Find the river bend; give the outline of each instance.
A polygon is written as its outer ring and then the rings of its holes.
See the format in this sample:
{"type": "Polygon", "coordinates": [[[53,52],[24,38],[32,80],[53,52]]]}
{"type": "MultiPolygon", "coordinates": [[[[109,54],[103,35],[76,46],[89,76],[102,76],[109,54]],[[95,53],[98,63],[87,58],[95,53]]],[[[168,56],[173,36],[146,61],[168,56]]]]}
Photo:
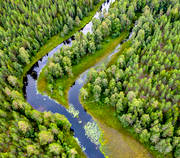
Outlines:
{"type": "MultiPolygon", "coordinates": [[[[39,111],[43,112],[44,111],[50,111],[53,113],[59,113],[65,116],[69,121],[72,125],[72,127],[71,127],[74,132],[74,136],[78,139],[87,157],[94,158],[104,158],[104,156],[99,149],[99,145],[94,144],[90,140],[85,134],[84,126],[89,122],[94,122],[91,116],[85,111],[80,102],[79,99],[80,90],[85,83],[86,81],[87,74],[90,69],[87,70],[83,73],[80,76],[76,81],[69,91],[69,104],[73,105],[75,109],[79,111],[79,116],[78,118],[74,118],[72,114],[67,111],[66,108],[52,99],[45,95],[41,95],[37,90],[37,79],[40,73],[43,68],[47,63],[49,57],[52,57],[54,53],[55,53],[64,45],[71,45],[72,41],[74,38],[72,36],[71,38],[65,41],[52,50],[35,64],[33,66],[27,74],[27,75],[24,79],[24,90],[25,94],[24,94],[28,103],[32,105],[32,107],[39,111]]],[[[107,64],[113,54],[117,53],[119,49],[120,45],[120,43],[115,49],[109,56],[98,63],[94,66],[97,70],[102,63],[107,64]]],[[[110,6],[110,3],[114,2],[116,0],[108,0],[102,4],[100,11],[97,12],[94,17],[98,19],[100,12],[102,12],[105,8],[107,12],[110,6]]],[[[91,20],[81,31],[85,34],[88,32],[92,32],[92,22],[91,20]]],[[[130,40],[130,38],[132,34],[130,34],[129,38],[130,40]]]]}

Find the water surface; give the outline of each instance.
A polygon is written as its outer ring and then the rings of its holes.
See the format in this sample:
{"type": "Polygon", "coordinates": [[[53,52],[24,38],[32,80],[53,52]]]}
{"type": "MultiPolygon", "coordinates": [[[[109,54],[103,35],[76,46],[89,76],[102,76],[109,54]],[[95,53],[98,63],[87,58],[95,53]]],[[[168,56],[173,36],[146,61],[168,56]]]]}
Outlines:
{"type": "MultiPolygon", "coordinates": [[[[74,85],[70,88],[68,102],[69,100],[69,104],[72,104],[75,108],[75,109],[79,111],[79,117],[74,119],[73,115],[68,112],[65,108],[65,107],[58,103],[52,99],[45,95],[41,95],[37,90],[37,79],[43,67],[47,64],[48,58],[53,56],[53,54],[57,52],[63,45],[71,45],[74,39],[72,36],[71,38],[65,41],[59,45],[51,51],[45,56],[36,63],[27,74],[27,75],[24,79],[24,88],[25,94],[24,94],[27,100],[32,106],[34,108],[42,112],[45,111],[50,111],[54,113],[59,113],[65,116],[69,121],[72,125],[71,129],[72,128],[74,132],[74,136],[77,137],[87,157],[94,158],[104,158],[104,156],[99,149],[99,145],[96,145],[90,141],[90,140],[85,134],[84,126],[89,122],[93,122],[93,120],[91,116],[86,112],[80,103],[79,98],[79,96],[80,90],[85,83],[86,81],[87,74],[90,69],[87,70],[83,73],[80,76],[76,81],[74,85]]],[[[107,64],[113,54],[117,53],[120,46],[119,44],[115,49],[109,56],[98,63],[93,67],[98,69],[101,64],[107,64]]],[[[102,4],[100,11],[96,13],[94,17],[98,18],[100,14],[105,8],[107,12],[108,10],[111,2],[113,2],[116,0],[108,0],[102,4]]],[[[92,32],[92,22],[91,20],[81,31],[85,34],[87,34],[87,32],[92,32]]],[[[130,34],[129,39],[130,39],[132,34],[130,34]]]]}
{"type": "MultiPolygon", "coordinates": [[[[98,146],[91,142],[89,138],[85,135],[85,132],[84,127],[87,122],[92,121],[93,121],[91,116],[85,112],[83,108],[82,107],[78,109],[80,113],[79,114],[79,118],[74,118],[72,114],[71,114],[61,105],[52,99],[47,96],[39,94],[37,90],[37,79],[43,67],[47,64],[48,58],[53,56],[53,54],[57,52],[63,45],[71,45],[74,39],[72,36],[71,38],[65,41],[59,45],[51,51],[45,56],[36,63],[27,74],[27,75],[24,79],[24,88],[26,100],[31,104],[33,108],[42,112],[45,111],[50,111],[54,113],[59,113],[65,116],[69,121],[72,125],[72,127],[71,127],[74,131],[74,136],[77,137],[80,142],[81,146],[86,150],[84,151],[87,156],[87,157],[94,158],[103,158],[104,156],[100,151],[98,146]]],[[[98,18],[99,14],[105,9],[108,11],[111,2],[113,2],[116,0],[110,0],[103,3],[99,12],[96,13],[94,17],[98,18]]],[[[88,32],[92,32],[92,22],[91,20],[81,31],[85,34],[88,32]]],[[[77,105],[76,102],[69,102],[75,105],[77,105]]],[[[81,84],[79,88],[82,87],[81,84]]],[[[73,98],[76,100],[78,98],[73,98]]]]}

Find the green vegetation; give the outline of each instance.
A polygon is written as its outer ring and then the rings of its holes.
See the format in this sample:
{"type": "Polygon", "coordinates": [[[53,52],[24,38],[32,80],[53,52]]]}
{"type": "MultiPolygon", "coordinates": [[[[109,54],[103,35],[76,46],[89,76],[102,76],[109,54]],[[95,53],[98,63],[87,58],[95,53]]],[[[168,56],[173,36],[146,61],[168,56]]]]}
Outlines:
{"type": "Polygon", "coordinates": [[[74,108],[74,105],[70,104],[69,108],[66,110],[71,114],[72,114],[74,118],[78,118],[79,117],[78,114],[79,116],[79,111],[74,108]]]}
{"type": "Polygon", "coordinates": [[[45,93],[52,98],[58,101],[59,103],[68,107],[68,93],[69,89],[73,84],[82,72],[89,68],[95,64],[99,61],[106,57],[109,53],[111,53],[120,42],[127,37],[128,33],[126,32],[125,32],[119,37],[113,39],[111,38],[106,38],[106,39],[101,45],[101,49],[96,51],[95,53],[91,55],[87,55],[82,58],[77,65],[72,66],[72,71],[73,75],[70,77],[66,76],[62,78],[56,79],[54,82],[54,79],[51,87],[50,85],[52,84],[48,84],[46,80],[45,74],[44,70],[45,72],[46,66],[42,71],[38,79],[38,91],[42,93],[45,93]],[[54,89],[53,90],[52,92],[51,88],[49,91],[49,87],[54,89]]]}
{"type": "MultiPolygon", "coordinates": [[[[133,28],[133,35],[132,40],[123,44],[120,51],[113,57],[107,68],[99,71],[92,69],[88,75],[88,83],[86,87],[81,89],[81,96],[88,102],[90,98],[96,102],[95,106],[103,105],[115,109],[111,112],[116,115],[116,119],[115,123],[119,120],[123,127],[127,129],[156,155],[160,153],[161,157],[179,157],[180,147],[179,123],[178,125],[179,117],[179,68],[180,64],[179,59],[179,19],[178,11],[180,6],[178,1],[168,1],[164,2],[158,1],[134,1],[120,0],[112,5],[108,13],[101,14],[99,19],[93,19],[93,33],[85,35],[81,33],[77,33],[71,47],[64,47],[50,59],[47,65],[43,71],[43,75],[39,80],[40,89],[44,91],[64,105],[68,106],[67,101],[67,93],[69,88],[82,71],[86,69],[85,65],[91,64],[90,58],[99,51],[103,50],[103,45],[107,40],[107,38],[112,39],[118,37],[124,30],[129,31],[138,14],[137,26],[133,28]],[[88,58],[87,62],[80,63],[88,58]]],[[[112,41],[110,40],[104,45],[107,45],[112,41]]]]}
{"type": "Polygon", "coordinates": [[[30,63],[24,67],[23,73],[21,81],[22,84],[23,82],[23,78],[34,64],[45,55],[48,53],[54,48],[60,44],[64,41],[70,38],[71,37],[78,31],[82,28],[89,22],[90,22],[95,13],[96,13],[104,1],[105,0],[101,0],[94,8],[93,10],[89,12],[87,17],[85,17],[80,21],[79,25],[74,27],[68,34],[63,37],[61,35],[62,32],[59,33],[48,40],[45,45],[42,46],[38,52],[33,58],[32,56],[31,62],[32,63],[30,63]]]}
{"type": "MultiPolygon", "coordinates": [[[[137,140],[138,136],[133,134],[131,128],[127,129],[123,129],[122,125],[114,113],[115,111],[113,107],[108,107],[103,104],[100,105],[93,100],[93,98],[88,98],[88,100],[84,100],[81,96],[81,103],[86,111],[96,120],[99,125],[101,130],[102,130],[102,134],[100,144],[101,142],[101,148],[102,152],[111,157],[119,158],[119,155],[123,153],[124,154],[120,157],[122,158],[124,157],[133,156],[130,154],[134,154],[134,157],[141,157],[146,158],[151,157],[148,153],[138,142],[134,141],[132,137],[127,133],[127,131],[131,133],[137,140]],[[118,148],[118,146],[122,148],[123,149],[118,148]],[[110,152],[108,148],[108,146],[110,148],[110,152]],[[123,139],[122,137],[121,135],[123,135],[123,139]],[[113,143],[110,142],[112,141],[113,143]],[[112,149],[114,148],[115,150],[112,149]]],[[[157,153],[153,153],[154,155],[157,153]]],[[[83,86],[86,87],[87,85],[83,86]]]]}
{"type": "Polygon", "coordinates": [[[124,51],[130,47],[131,43],[130,39],[129,41],[128,41],[124,43],[120,46],[120,50],[115,54],[112,56],[110,61],[107,66],[108,67],[112,65],[117,62],[118,58],[121,54],[123,54],[124,51]]]}
{"type": "Polygon", "coordinates": [[[91,141],[92,142],[97,145],[100,145],[100,140],[99,142],[101,135],[101,133],[99,128],[95,122],[89,121],[89,123],[88,121],[86,125],[85,123],[84,130],[85,128],[85,133],[87,136],[91,141]]]}
{"type": "MultiPolygon", "coordinates": [[[[137,22],[137,26],[133,28],[133,36],[128,49],[118,53],[119,57],[115,59],[114,57],[107,68],[99,71],[92,69],[88,75],[88,83],[83,89],[84,94],[86,94],[85,104],[96,117],[101,120],[100,116],[101,112],[108,118],[106,123],[110,126],[118,121],[108,122],[111,120],[108,117],[114,114],[124,128],[128,129],[137,139],[151,150],[156,157],[171,157],[180,158],[180,128],[179,124],[180,116],[179,110],[180,96],[179,94],[180,90],[180,62],[179,58],[180,30],[180,17],[177,11],[180,5],[178,1],[169,1],[164,3],[148,3],[144,4],[143,14],[139,18],[137,22]],[[94,107],[99,105],[99,108],[94,107]],[[110,110],[108,113],[107,109],[110,110]]],[[[123,1],[119,2],[119,5],[123,5],[127,1],[123,1]]]]}
{"type": "Polygon", "coordinates": [[[0,157],[82,157],[86,157],[75,140],[73,134],[70,130],[71,125],[65,117],[59,114],[53,114],[49,112],[40,112],[35,110],[26,102],[22,93],[22,79],[31,66],[50,50],[84,26],[89,21],[100,6],[103,1],[95,0],[80,0],[76,1],[54,0],[34,0],[28,1],[20,0],[16,1],[9,0],[0,1],[0,69],[0,146],[0,157]]]}
{"type": "MultiPolygon", "coordinates": [[[[75,39],[72,43],[72,46],[65,46],[50,59],[47,65],[43,70],[38,81],[39,89],[68,107],[67,96],[69,88],[81,73],[105,57],[127,36],[136,20],[138,24],[133,29],[133,35],[131,41],[124,43],[118,53],[113,56],[111,61],[107,67],[103,66],[100,70],[91,69],[88,75],[88,81],[85,87],[81,89],[81,94],[85,108],[102,123],[107,127],[111,127],[121,132],[122,126],[151,151],[157,157],[165,157],[180,158],[180,57],[180,13],[180,4],[178,0],[118,0],[110,7],[108,14],[105,10],[100,14],[98,19],[93,19],[93,32],[85,35],[81,32],[77,32],[81,28],[90,20],[103,1],[97,0],[32,0],[28,1],[20,0],[1,0],[0,5],[0,116],[0,157],[78,157],[86,157],[75,140],[70,129],[71,125],[65,117],[59,114],[53,114],[50,112],[40,112],[32,108],[25,100],[22,91],[22,82],[23,78],[34,63],[53,48],[76,32],[75,39]]],[[[96,143],[99,135],[95,135],[94,129],[99,130],[95,125],[89,123],[86,127],[86,134],[96,143]]],[[[78,117],[78,112],[72,105],[68,110],[74,117],[78,117]]],[[[112,133],[105,129],[104,132],[108,132],[113,137],[112,133]]]]}
{"type": "Polygon", "coordinates": [[[48,63],[43,70],[40,75],[38,79],[38,89],[42,94],[46,93],[52,98],[58,101],[59,103],[68,107],[68,91],[71,86],[75,81],[80,74],[88,68],[94,65],[98,61],[108,54],[124,39],[132,26],[133,23],[137,17],[134,12],[132,7],[127,10],[127,17],[123,12],[116,16],[116,8],[118,5],[118,3],[114,3],[110,9],[109,13],[104,12],[104,14],[100,15],[100,19],[93,19],[93,33],[88,33],[87,35],[83,35],[82,32],[76,34],[75,39],[72,43],[72,46],[64,46],[59,52],[55,53],[53,57],[49,59],[48,63]]]}

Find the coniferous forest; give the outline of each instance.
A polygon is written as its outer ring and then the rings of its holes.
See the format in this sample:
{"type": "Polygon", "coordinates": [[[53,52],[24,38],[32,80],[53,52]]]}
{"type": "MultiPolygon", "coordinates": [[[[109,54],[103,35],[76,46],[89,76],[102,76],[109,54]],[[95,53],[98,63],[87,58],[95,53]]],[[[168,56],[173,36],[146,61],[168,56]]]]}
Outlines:
{"type": "Polygon", "coordinates": [[[52,157],[58,155],[61,157],[72,157],[79,150],[72,137],[72,133],[70,131],[70,125],[68,121],[64,116],[57,114],[52,115],[51,111],[42,113],[33,109],[25,100],[22,91],[22,85],[21,76],[23,75],[24,67],[29,64],[40,48],[43,45],[54,35],[60,32],[60,36],[64,36],[76,26],[78,26],[80,22],[99,2],[98,0],[86,0],[88,1],[80,0],[76,1],[72,0],[20,0],[16,1],[10,0],[0,1],[0,91],[0,146],[0,157],[38,157],[52,157]]]}
{"type": "MultiPolygon", "coordinates": [[[[29,157],[50,157],[69,158],[88,157],[96,158],[105,157],[120,158],[124,155],[119,155],[114,151],[107,150],[106,148],[114,145],[106,140],[107,130],[101,128],[102,124],[117,131],[116,136],[123,133],[128,133],[129,137],[143,147],[149,153],[150,157],[161,158],[180,158],[180,4],[179,0],[61,0],[1,0],[0,5],[0,157],[4,158],[29,157]],[[31,73],[36,73],[35,88],[36,95],[49,96],[49,100],[54,101],[62,111],[53,110],[55,104],[44,105],[41,101],[27,94],[33,93],[27,87],[33,87],[32,81],[25,79],[31,73]],[[42,67],[38,61],[43,61],[43,57],[57,46],[60,46],[47,61],[42,67]],[[42,103],[37,109],[32,103],[42,103]],[[36,67],[41,69],[35,72],[36,67]],[[121,127],[123,132],[117,130],[121,127]]],[[[139,157],[133,153],[130,157],[134,158],[139,157]]]]}

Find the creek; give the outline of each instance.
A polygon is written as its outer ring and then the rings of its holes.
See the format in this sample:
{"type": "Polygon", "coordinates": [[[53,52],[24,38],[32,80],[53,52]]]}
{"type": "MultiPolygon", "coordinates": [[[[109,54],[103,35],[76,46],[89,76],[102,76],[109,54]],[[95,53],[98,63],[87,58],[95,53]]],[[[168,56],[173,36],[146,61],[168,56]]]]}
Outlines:
{"type": "MultiPolygon", "coordinates": [[[[90,69],[89,69],[82,73],[72,86],[69,91],[69,95],[68,102],[69,100],[69,105],[73,106],[74,109],[79,112],[78,117],[74,117],[66,108],[58,103],[54,100],[45,95],[41,95],[37,90],[37,79],[40,73],[43,68],[47,63],[49,57],[52,57],[54,53],[55,53],[64,45],[70,45],[71,47],[72,41],[75,37],[71,37],[71,38],[65,41],[59,45],[42,58],[35,64],[33,66],[28,72],[26,77],[24,79],[24,94],[28,103],[32,105],[32,107],[39,111],[43,112],[44,111],[50,111],[53,113],[59,113],[65,116],[69,121],[72,125],[71,128],[74,132],[74,137],[78,138],[79,141],[82,149],[83,149],[87,157],[92,158],[103,158],[104,156],[101,152],[99,148],[100,144],[93,143],[89,137],[87,136],[85,131],[84,126],[89,122],[96,124],[94,120],[92,118],[85,110],[81,104],[79,100],[80,90],[86,82],[87,74],[90,69]]],[[[120,45],[124,42],[131,38],[132,33],[131,32],[128,39],[123,41],[122,43],[117,46],[110,55],[98,63],[94,66],[93,67],[97,69],[101,69],[101,65],[104,64],[106,65],[110,60],[112,55],[118,52],[120,45]]],[[[105,8],[107,12],[109,8],[111,3],[115,1],[116,0],[108,0],[103,3],[100,9],[93,17],[98,18],[100,13],[101,11],[102,13],[105,8]]],[[[92,22],[91,20],[81,31],[85,34],[88,32],[92,32],[92,22]]]]}

